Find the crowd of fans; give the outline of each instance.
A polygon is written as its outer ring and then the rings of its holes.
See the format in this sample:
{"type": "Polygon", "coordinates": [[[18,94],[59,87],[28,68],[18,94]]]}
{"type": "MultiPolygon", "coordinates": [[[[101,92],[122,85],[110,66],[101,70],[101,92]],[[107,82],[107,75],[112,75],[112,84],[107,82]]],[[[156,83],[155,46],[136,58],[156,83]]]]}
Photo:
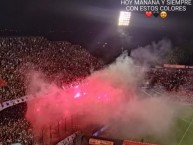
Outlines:
{"type": "Polygon", "coordinates": [[[28,145],[32,144],[33,139],[32,130],[30,127],[30,125],[24,117],[25,116],[26,106],[27,108],[26,103],[22,103],[11,107],[0,112],[0,145],[9,145],[12,143],[20,143],[24,145],[28,145]]]}
{"type": "Polygon", "coordinates": [[[149,82],[149,86],[150,88],[157,87],[161,87],[164,89],[161,91],[165,91],[172,96],[174,100],[175,99],[181,102],[187,103],[193,105],[193,85],[192,87],[193,79],[193,70],[184,68],[185,69],[169,68],[160,68],[156,69],[154,68],[147,73],[147,77],[149,82]]]}
{"type": "MultiPolygon", "coordinates": [[[[78,45],[73,45],[68,42],[50,41],[45,38],[41,37],[7,37],[5,38],[0,38],[0,53],[1,51],[0,60],[0,103],[10,100],[14,99],[19,98],[25,95],[26,85],[26,80],[28,76],[28,71],[37,71],[41,72],[45,75],[48,80],[52,81],[61,87],[64,84],[68,84],[72,82],[78,82],[83,78],[87,76],[93,71],[99,69],[103,67],[103,63],[93,56],[85,49],[78,45]]],[[[23,145],[31,145],[33,141],[32,130],[29,123],[27,121],[24,116],[26,109],[26,104],[22,103],[15,106],[10,107],[0,112],[0,145],[9,145],[12,143],[20,143],[23,145]]]]}
{"type": "Polygon", "coordinates": [[[17,37],[15,38],[12,37],[8,38],[0,38],[0,53],[1,51],[0,60],[0,79],[4,80],[7,84],[0,88],[1,95],[0,98],[1,102],[4,101],[17,98],[23,96],[25,92],[24,83],[25,80],[23,78],[24,74],[28,72],[25,71],[32,70],[41,71],[52,81],[56,81],[60,86],[62,82],[67,84],[71,82],[86,76],[93,70],[99,69],[103,66],[102,62],[97,59],[87,52],[87,50],[82,48],[78,45],[72,45],[68,42],[62,42],[50,41],[42,37],[17,37]]]}

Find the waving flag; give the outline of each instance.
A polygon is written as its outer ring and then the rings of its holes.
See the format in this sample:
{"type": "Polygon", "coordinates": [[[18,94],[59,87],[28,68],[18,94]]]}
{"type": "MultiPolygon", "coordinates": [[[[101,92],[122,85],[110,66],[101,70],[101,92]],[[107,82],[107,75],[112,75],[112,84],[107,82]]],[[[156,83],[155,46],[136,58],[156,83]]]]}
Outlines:
{"type": "Polygon", "coordinates": [[[6,82],[4,80],[0,79],[0,87],[2,87],[6,85],[6,82]]]}

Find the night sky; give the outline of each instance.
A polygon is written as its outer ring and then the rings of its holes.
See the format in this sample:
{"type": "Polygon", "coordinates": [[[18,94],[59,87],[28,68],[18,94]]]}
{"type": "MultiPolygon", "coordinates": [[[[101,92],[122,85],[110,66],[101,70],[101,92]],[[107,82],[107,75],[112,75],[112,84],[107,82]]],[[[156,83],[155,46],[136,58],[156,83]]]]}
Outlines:
{"type": "MultiPolygon", "coordinates": [[[[70,0],[6,0],[1,0],[0,9],[0,29],[7,32],[1,31],[0,35],[44,35],[51,39],[62,39],[88,46],[91,50],[96,48],[98,44],[102,44],[105,42],[117,47],[118,45],[119,34],[117,24],[119,13],[122,8],[119,0],[70,0]],[[15,30],[11,32],[8,30],[15,30]]],[[[127,28],[126,33],[129,37],[130,41],[129,45],[132,49],[138,46],[146,45],[154,41],[158,41],[165,37],[169,38],[176,46],[184,42],[193,40],[193,6],[188,6],[186,12],[168,12],[168,16],[166,19],[156,18],[147,18],[143,12],[133,12],[131,16],[131,22],[129,27],[127,28]]]]}

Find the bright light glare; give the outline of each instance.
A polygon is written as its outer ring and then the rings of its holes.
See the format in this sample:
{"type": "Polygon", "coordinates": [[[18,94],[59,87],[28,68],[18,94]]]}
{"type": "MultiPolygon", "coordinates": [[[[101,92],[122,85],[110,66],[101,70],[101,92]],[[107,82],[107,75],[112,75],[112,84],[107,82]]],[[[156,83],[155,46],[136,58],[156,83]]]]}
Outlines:
{"type": "Polygon", "coordinates": [[[77,94],[73,97],[76,98],[78,98],[82,95],[79,93],[75,93],[77,94]]]}
{"type": "Polygon", "coordinates": [[[128,26],[130,21],[131,13],[132,12],[120,11],[120,13],[118,25],[121,26],[128,26]]]}

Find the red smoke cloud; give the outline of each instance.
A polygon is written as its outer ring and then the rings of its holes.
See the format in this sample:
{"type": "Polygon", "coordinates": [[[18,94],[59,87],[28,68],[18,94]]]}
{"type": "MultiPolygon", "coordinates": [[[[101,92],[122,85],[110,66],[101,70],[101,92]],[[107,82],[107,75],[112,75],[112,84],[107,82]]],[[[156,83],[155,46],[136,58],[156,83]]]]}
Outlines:
{"type": "Polygon", "coordinates": [[[104,69],[93,73],[80,84],[69,88],[65,86],[63,88],[59,88],[54,84],[47,82],[46,81],[42,74],[35,72],[29,74],[30,78],[28,81],[29,85],[27,87],[27,95],[33,97],[32,101],[28,101],[28,108],[26,116],[27,119],[31,124],[35,133],[35,135],[40,134],[42,128],[45,128],[67,120],[66,128],[70,128],[70,121],[72,117],[79,115],[78,121],[78,125],[84,128],[84,126],[91,124],[107,125],[113,127],[112,136],[119,137],[127,137],[131,136],[140,137],[144,135],[162,135],[166,133],[171,125],[176,113],[174,110],[176,108],[171,105],[169,101],[162,96],[156,98],[146,97],[136,97],[140,95],[140,90],[137,86],[143,78],[143,71],[136,67],[131,59],[125,54],[124,54],[117,58],[115,62],[104,69]],[[138,129],[135,129],[137,125],[138,129]]]}
{"type": "MultiPolygon", "coordinates": [[[[105,123],[109,118],[117,109],[120,103],[125,100],[124,96],[124,92],[121,88],[112,85],[110,81],[103,80],[97,75],[88,78],[82,83],[76,86],[70,87],[66,87],[65,89],[59,88],[52,84],[46,87],[48,93],[37,93],[33,100],[28,102],[28,108],[26,116],[27,118],[34,128],[40,128],[48,126],[54,124],[68,116],[72,116],[78,114],[85,114],[87,118],[81,118],[85,121],[89,123],[105,123]]],[[[130,100],[133,96],[132,94],[130,100]]],[[[127,96],[127,100],[129,99],[127,96]]]]}

